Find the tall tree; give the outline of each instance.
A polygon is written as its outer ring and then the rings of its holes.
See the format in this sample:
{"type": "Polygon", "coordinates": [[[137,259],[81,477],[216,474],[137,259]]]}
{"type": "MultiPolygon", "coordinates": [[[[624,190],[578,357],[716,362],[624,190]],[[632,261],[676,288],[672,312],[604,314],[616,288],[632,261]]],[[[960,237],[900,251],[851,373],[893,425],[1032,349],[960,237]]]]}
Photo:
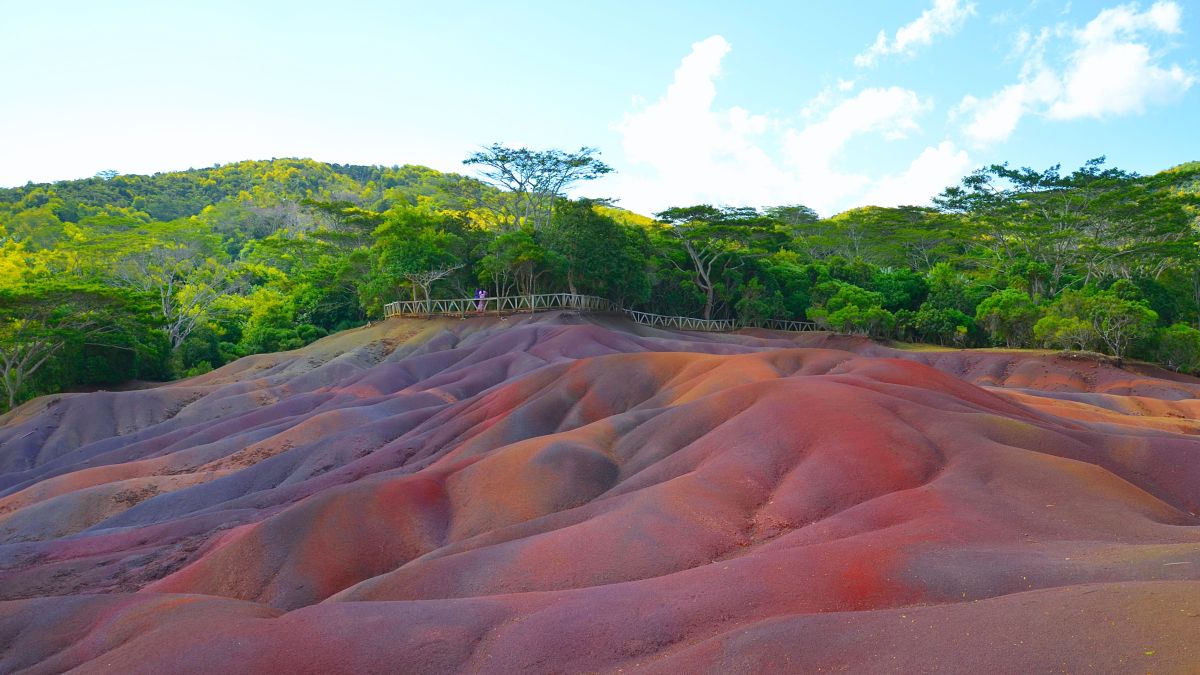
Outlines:
{"type": "MultiPolygon", "coordinates": [[[[724,273],[740,268],[745,262],[746,257],[755,253],[750,246],[770,241],[780,243],[781,239],[773,221],[760,215],[754,208],[736,207],[717,208],[710,205],[698,205],[689,207],[674,207],[655,214],[658,220],[669,226],[669,231],[685,252],[694,283],[705,296],[703,318],[710,319],[713,313],[717,289],[724,273]]],[[[673,264],[682,269],[680,265],[672,260],[673,264]]]]}
{"type": "Polygon", "coordinates": [[[598,295],[620,302],[644,300],[649,291],[649,282],[646,275],[645,236],[641,230],[622,225],[596,208],[606,203],[588,199],[562,203],[551,222],[542,234],[547,249],[560,255],[565,262],[567,288],[569,292],[598,295]]]}
{"type": "Polygon", "coordinates": [[[820,220],[819,216],[812,208],[799,204],[764,207],[764,212],[767,216],[780,222],[793,227],[816,223],[820,220]]]}
{"type": "Polygon", "coordinates": [[[537,151],[526,148],[512,148],[496,143],[464,159],[464,165],[479,167],[480,174],[495,186],[508,191],[498,199],[484,201],[482,205],[494,211],[503,226],[510,228],[525,224],[536,230],[541,229],[550,219],[556,202],[570,186],[611,173],[613,169],[598,158],[596,148],[584,147],[573,153],[556,150],[537,151]]]}
{"type": "Polygon", "coordinates": [[[186,244],[172,245],[162,244],[126,256],[115,269],[116,278],[127,287],[149,294],[156,299],[163,329],[169,340],[172,351],[176,350],[212,310],[214,300],[233,293],[242,285],[233,268],[221,264],[186,244]]]}
{"type": "Polygon", "coordinates": [[[465,265],[457,253],[462,243],[459,237],[446,230],[450,219],[426,209],[404,207],[389,211],[383,223],[375,232],[374,254],[376,258],[376,278],[381,290],[392,291],[403,281],[408,281],[415,301],[417,289],[421,291],[427,303],[431,298],[430,291],[434,283],[447,277],[465,265]]]}
{"type": "Polygon", "coordinates": [[[29,380],[61,352],[71,340],[79,342],[118,332],[122,320],[111,310],[121,304],[120,296],[112,290],[102,287],[47,282],[37,287],[23,286],[0,290],[0,385],[6,397],[8,410],[13,408],[29,380]]]}
{"type": "Polygon", "coordinates": [[[555,252],[547,250],[539,240],[539,234],[530,228],[521,228],[513,231],[501,233],[487,244],[486,251],[477,268],[479,281],[492,283],[497,295],[506,295],[514,291],[522,296],[535,294],[542,277],[561,268],[565,261],[555,252]]]}
{"type": "Polygon", "coordinates": [[[1063,174],[1058,164],[1040,172],[1027,167],[1014,170],[1004,163],[980,169],[963,180],[962,185],[948,188],[933,201],[943,210],[968,216],[966,223],[976,229],[975,245],[987,252],[994,270],[1010,270],[1019,263],[1033,263],[1036,276],[1028,278],[1030,295],[1053,297],[1065,287],[1066,276],[1074,274],[1084,283],[1108,277],[1130,277],[1136,274],[1159,275],[1166,262],[1186,251],[1190,253],[1196,237],[1188,207],[1191,199],[1171,187],[1178,177],[1143,177],[1114,168],[1104,168],[1104,156],[1090,160],[1071,174],[1063,174]]]}

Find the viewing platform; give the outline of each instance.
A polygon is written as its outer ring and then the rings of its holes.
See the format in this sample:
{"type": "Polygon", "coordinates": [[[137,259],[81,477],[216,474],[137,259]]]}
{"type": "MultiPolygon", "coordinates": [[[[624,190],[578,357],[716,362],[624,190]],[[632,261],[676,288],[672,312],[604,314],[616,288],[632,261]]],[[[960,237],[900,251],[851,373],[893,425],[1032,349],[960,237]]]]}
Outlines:
{"type": "Polygon", "coordinates": [[[594,296],[566,293],[542,294],[494,297],[395,301],[384,306],[385,317],[406,317],[425,318],[437,316],[454,316],[462,318],[473,316],[496,315],[562,310],[599,313],[620,314],[638,324],[691,331],[728,332],[750,327],[770,330],[796,332],[821,330],[814,322],[771,319],[753,322],[724,319],[705,319],[692,317],[659,315],[625,308],[607,299],[594,296]]]}

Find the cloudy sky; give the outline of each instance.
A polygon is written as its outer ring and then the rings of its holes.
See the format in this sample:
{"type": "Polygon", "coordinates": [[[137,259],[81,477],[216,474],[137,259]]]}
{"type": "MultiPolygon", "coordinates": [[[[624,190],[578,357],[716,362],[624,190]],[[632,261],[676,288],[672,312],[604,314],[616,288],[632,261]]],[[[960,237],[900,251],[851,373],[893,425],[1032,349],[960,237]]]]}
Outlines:
{"type": "Polygon", "coordinates": [[[0,2],[6,30],[0,48],[6,74],[0,108],[0,185],[89,176],[102,169],[144,173],[271,157],[300,156],[338,163],[419,164],[462,172],[461,158],[491,141],[534,147],[597,147],[618,172],[580,192],[618,198],[623,206],[646,213],[692,203],[742,205],[807,204],[826,216],[859,205],[921,204],[980,164],[1004,161],[1041,168],[1059,162],[1070,168],[1101,154],[1120,167],[1147,173],[1200,157],[1200,7],[1179,0],[1151,2],[884,0],[854,3],[808,2],[602,2],[256,2],[0,2]]]}

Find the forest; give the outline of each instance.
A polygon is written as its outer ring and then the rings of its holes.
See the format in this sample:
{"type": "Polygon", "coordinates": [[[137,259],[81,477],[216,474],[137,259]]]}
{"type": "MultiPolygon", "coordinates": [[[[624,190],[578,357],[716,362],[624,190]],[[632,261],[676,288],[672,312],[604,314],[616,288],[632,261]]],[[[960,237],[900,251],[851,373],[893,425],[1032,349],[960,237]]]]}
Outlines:
{"type": "Polygon", "coordinates": [[[930,207],[860,207],[825,219],[801,204],[746,207],[683,204],[646,217],[620,208],[612,200],[567,198],[569,188],[611,172],[592,149],[538,151],[495,144],[463,161],[477,178],[414,166],[354,166],[295,159],[253,161],[147,176],[102,172],[93,178],[0,189],[0,412],[47,393],[124,386],[198,375],[245,355],[295,349],[322,336],[381,318],[383,305],[392,300],[471,296],[478,287],[493,295],[568,291],[605,297],[631,308],[663,314],[714,318],[811,320],[830,330],[947,346],[1080,350],[1150,361],[1181,372],[1200,373],[1200,161],[1145,176],[1106,166],[1100,157],[1073,171],[986,166],[941,192],[930,207]]]}

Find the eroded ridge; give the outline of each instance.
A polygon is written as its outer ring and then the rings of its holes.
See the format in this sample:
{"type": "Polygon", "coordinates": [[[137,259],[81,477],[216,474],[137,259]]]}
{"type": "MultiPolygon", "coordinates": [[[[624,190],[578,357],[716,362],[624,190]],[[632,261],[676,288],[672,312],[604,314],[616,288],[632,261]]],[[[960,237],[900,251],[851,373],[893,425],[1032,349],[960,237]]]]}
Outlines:
{"type": "Polygon", "coordinates": [[[1200,669],[1200,382],[1151,369],[1121,370],[1102,363],[1007,352],[899,352],[858,338],[755,330],[721,335],[667,331],[608,317],[553,313],[533,317],[402,320],[339,334],[294,352],[250,357],[198,378],[148,390],[62,396],[34,401],[0,420],[0,671],[260,670],[310,672],[816,671],[1136,669],[1185,672],[1200,669]]]}

